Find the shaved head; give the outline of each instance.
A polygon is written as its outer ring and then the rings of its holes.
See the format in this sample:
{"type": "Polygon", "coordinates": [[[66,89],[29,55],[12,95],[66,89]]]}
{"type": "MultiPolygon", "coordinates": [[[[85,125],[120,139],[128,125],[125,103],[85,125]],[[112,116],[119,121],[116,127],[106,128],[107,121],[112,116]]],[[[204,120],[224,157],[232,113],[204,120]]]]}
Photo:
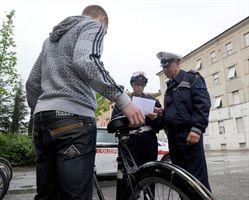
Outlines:
{"type": "Polygon", "coordinates": [[[98,19],[100,17],[105,17],[104,24],[107,28],[108,26],[109,21],[108,16],[106,12],[101,6],[95,5],[89,5],[91,6],[87,6],[83,11],[82,14],[88,16],[92,17],[94,19],[98,19]]]}

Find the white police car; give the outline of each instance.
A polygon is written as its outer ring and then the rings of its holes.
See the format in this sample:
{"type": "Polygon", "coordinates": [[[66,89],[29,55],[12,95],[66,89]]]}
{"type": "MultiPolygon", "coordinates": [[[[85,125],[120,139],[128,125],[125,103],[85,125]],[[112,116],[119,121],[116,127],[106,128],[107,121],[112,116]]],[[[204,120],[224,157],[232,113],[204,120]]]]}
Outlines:
{"type": "MultiPolygon", "coordinates": [[[[117,164],[116,159],[118,155],[117,142],[117,138],[112,134],[108,133],[106,129],[104,128],[98,128],[97,133],[97,142],[96,155],[95,162],[97,173],[97,175],[107,175],[116,174],[117,170],[117,164]]],[[[169,156],[168,143],[159,141],[158,144],[158,160],[167,161],[169,161],[169,156]]]]}

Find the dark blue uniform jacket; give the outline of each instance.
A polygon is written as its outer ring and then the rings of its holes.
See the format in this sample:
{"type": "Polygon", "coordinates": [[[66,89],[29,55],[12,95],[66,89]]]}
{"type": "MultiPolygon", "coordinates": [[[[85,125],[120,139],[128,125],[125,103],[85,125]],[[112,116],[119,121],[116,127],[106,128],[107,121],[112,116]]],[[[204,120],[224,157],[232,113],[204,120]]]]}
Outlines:
{"type": "Polygon", "coordinates": [[[208,125],[209,112],[211,105],[210,101],[210,97],[204,80],[202,76],[198,72],[192,71],[187,72],[183,70],[181,70],[178,75],[170,80],[167,84],[167,89],[165,93],[164,104],[164,123],[166,126],[175,125],[187,125],[191,126],[191,130],[201,134],[204,133],[208,125]]]}

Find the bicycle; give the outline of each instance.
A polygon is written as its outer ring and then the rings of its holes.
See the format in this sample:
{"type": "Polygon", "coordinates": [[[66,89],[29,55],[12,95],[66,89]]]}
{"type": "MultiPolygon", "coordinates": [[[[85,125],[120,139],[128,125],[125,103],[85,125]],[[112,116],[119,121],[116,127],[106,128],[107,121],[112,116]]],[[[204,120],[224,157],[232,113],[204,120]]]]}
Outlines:
{"type": "Polygon", "coordinates": [[[0,168],[0,200],[2,200],[7,192],[9,187],[9,183],[7,173],[6,175],[5,171],[0,168]]]}
{"type": "Polygon", "coordinates": [[[4,199],[3,198],[6,194],[8,190],[10,181],[11,181],[12,177],[12,167],[10,163],[7,159],[0,157],[0,200],[4,199]]]}
{"type": "Polygon", "coordinates": [[[13,175],[11,163],[6,159],[2,157],[0,157],[0,167],[7,175],[7,177],[9,181],[10,182],[12,178],[12,174],[13,175]]]}
{"type": "MultiPolygon", "coordinates": [[[[140,199],[153,200],[173,200],[177,199],[186,200],[215,200],[214,196],[195,178],[190,174],[188,172],[173,164],[157,161],[149,162],[139,167],[136,164],[126,144],[127,140],[129,137],[129,130],[135,130],[129,127],[129,122],[127,118],[123,116],[121,116],[110,121],[107,127],[108,133],[114,133],[118,140],[118,147],[119,155],[117,159],[118,165],[117,179],[116,198],[118,200],[136,200],[140,199]],[[127,184],[126,188],[121,183],[124,177],[127,184]]],[[[105,198],[100,187],[95,172],[94,175],[94,183],[97,193],[99,200],[105,200],[105,198]]],[[[139,135],[139,127],[137,131],[139,135]]]]}

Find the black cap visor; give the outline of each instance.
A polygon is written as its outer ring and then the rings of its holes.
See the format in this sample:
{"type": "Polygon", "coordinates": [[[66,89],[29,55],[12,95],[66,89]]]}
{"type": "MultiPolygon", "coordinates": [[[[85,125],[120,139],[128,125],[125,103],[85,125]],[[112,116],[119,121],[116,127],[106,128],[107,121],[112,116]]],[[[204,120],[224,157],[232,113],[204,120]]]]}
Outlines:
{"type": "Polygon", "coordinates": [[[180,61],[177,59],[162,59],[161,61],[161,65],[160,66],[164,68],[165,68],[169,67],[171,63],[175,61],[180,61]]]}

